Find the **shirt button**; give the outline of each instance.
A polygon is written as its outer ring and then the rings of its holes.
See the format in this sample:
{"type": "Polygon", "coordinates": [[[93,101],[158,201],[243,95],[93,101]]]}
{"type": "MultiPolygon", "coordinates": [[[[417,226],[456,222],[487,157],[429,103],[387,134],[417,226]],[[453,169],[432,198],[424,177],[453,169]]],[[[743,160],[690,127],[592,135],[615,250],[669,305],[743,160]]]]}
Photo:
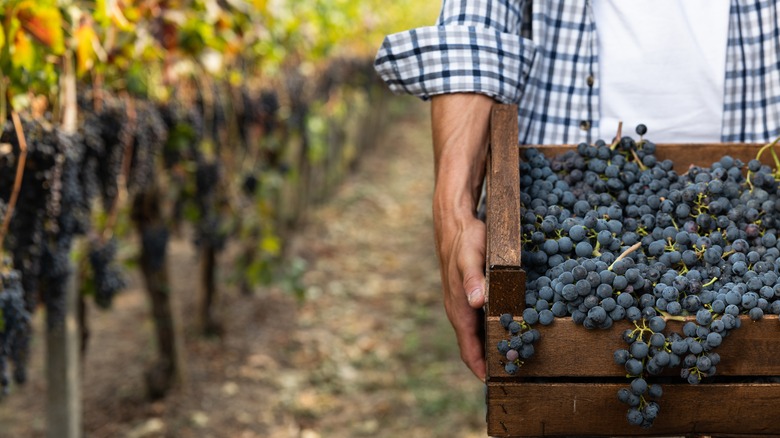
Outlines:
{"type": "Polygon", "coordinates": [[[586,131],[590,129],[591,128],[591,124],[590,121],[584,120],[586,121],[581,121],[579,126],[581,130],[586,131]]]}
{"type": "Polygon", "coordinates": [[[593,76],[591,75],[589,75],[586,79],[586,85],[587,83],[588,87],[592,87],[594,84],[595,80],[593,76]]]}

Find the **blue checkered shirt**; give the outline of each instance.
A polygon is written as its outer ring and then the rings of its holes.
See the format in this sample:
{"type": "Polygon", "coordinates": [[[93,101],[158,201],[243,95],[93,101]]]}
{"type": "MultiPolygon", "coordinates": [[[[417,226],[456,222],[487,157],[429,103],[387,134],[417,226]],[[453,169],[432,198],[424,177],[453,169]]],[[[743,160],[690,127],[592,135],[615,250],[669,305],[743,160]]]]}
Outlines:
{"type": "MultiPolygon", "coordinates": [[[[488,95],[501,102],[518,104],[521,144],[566,144],[612,137],[599,132],[599,70],[597,35],[590,0],[444,0],[437,26],[419,28],[387,36],[375,59],[375,69],[394,92],[411,94],[426,99],[437,94],[461,92],[474,92],[488,95]]],[[[723,118],[721,138],[723,142],[767,142],[780,135],[780,19],[777,0],[764,1],[731,0],[725,79],[723,118]]]]}

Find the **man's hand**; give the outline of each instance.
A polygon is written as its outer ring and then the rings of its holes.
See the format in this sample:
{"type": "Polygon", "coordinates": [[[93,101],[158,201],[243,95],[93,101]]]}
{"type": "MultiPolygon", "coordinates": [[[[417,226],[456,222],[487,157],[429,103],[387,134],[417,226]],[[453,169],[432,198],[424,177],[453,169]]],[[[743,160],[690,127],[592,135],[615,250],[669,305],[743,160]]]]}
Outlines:
{"type": "Polygon", "coordinates": [[[475,217],[485,170],[489,115],[494,102],[491,98],[478,94],[449,94],[433,97],[431,109],[436,179],[433,204],[433,213],[437,251],[439,257],[446,313],[456,333],[462,359],[476,376],[485,381],[486,365],[484,355],[484,341],[481,336],[483,322],[478,312],[485,302],[485,249],[486,233],[484,223],[475,217]]]}

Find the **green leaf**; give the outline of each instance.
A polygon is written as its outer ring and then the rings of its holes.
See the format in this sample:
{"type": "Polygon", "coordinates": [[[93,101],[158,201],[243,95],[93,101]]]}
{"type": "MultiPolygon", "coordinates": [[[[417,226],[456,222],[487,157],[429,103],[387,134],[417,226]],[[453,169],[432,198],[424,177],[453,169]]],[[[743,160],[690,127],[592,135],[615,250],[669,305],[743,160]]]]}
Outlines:
{"type": "Polygon", "coordinates": [[[134,63],[126,73],[126,87],[129,92],[135,95],[142,96],[147,95],[149,87],[148,80],[148,69],[139,63],[134,63]]]}

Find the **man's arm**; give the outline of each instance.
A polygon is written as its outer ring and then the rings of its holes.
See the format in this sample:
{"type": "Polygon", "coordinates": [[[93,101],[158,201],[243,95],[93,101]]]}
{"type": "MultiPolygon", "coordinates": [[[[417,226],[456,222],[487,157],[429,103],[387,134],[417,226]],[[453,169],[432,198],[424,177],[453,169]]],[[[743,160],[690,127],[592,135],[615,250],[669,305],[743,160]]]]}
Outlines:
{"type": "Polygon", "coordinates": [[[476,376],[484,381],[486,373],[483,341],[480,336],[482,321],[479,317],[478,311],[485,303],[485,245],[486,237],[485,224],[475,217],[485,171],[489,116],[494,100],[482,94],[467,93],[463,94],[443,94],[432,98],[431,112],[435,166],[435,186],[433,204],[433,214],[436,244],[443,286],[445,310],[456,333],[462,359],[476,376]]]}

